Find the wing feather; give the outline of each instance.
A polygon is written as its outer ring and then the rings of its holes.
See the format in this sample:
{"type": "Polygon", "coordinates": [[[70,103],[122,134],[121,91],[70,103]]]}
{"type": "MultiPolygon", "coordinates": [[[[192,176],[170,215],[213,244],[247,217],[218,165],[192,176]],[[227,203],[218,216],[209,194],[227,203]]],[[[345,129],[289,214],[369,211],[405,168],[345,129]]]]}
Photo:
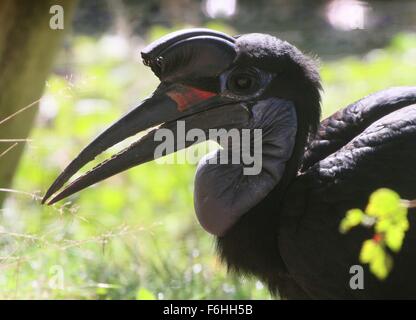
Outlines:
{"type": "Polygon", "coordinates": [[[290,274],[299,286],[312,298],[416,298],[416,221],[415,217],[416,209],[409,212],[410,228],[406,235],[403,247],[399,254],[394,256],[394,269],[385,281],[377,280],[364,264],[365,290],[353,290],[348,286],[352,276],[349,271],[351,266],[360,264],[358,258],[362,242],[371,237],[372,231],[361,226],[343,236],[338,230],[338,225],[348,209],[355,208],[365,208],[369,195],[378,188],[385,187],[392,188],[406,199],[416,199],[416,104],[389,113],[371,124],[337,151],[317,162],[297,178],[289,191],[283,212],[279,232],[279,250],[290,274]]]}
{"type": "Polygon", "coordinates": [[[416,103],[416,87],[395,87],[372,94],[348,106],[322,121],[314,138],[309,144],[305,153],[302,168],[303,172],[304,171],[340,148],[346,144],[366,129],[371,124],[388,114],[410,105],[416,103]]]}

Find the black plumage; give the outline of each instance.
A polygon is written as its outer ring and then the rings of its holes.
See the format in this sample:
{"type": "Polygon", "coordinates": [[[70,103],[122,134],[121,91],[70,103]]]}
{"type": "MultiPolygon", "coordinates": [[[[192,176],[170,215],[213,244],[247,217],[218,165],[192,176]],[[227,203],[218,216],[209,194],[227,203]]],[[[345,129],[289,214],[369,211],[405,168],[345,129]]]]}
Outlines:
{"type": "Polygon", "coordinates": [[[243,273],[256,274],[268,284],[271,291],[289,299],[312,298],[415,298],[416,239],[415,210],[411,209],[409,214],[410,226],[403,248],[395,257],[395,266],[390,276],[384,281],[377,280],[366,268],[365,290],[352,290],[349,286],[349,267],[359,264],[358,257],[362,242],[371,237],[371,233],[363,227],[346,235],[339,234],[338,227],[347,210],[354,208],[365,208],[371,193],[378,188],[385,187],[396,190],[403,198],[416,199],[416,87],[397,87],[375,93],[341,110],[323,121],[307,145],[305,154],[301,161],[301,169],[289,183],[287,188],[278,186],[259,204],[245,215],[225,236],[218,239],[218,248],[224,260],[232,270],[243,273]]]}

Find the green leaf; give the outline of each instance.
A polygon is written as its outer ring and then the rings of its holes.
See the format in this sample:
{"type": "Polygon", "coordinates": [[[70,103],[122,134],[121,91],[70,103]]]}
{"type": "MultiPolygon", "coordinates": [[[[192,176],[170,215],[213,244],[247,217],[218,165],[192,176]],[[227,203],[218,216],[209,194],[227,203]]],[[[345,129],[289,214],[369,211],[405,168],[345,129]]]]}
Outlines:
{"type": "Polygon", "coordinates": [[[368,240],[364,241],[362,246],[359,259],[360,259],[360,262],[365,263],[370,263],[373,259],[374,257],[377,253],[378,247],[378,243],[373,240],[368,240]]]}
{"type": "Polygon", "coordinates": [[[392,258],[380,247],[380,250],[377,250],[370,263],[370,270],[375,276],[381,280],[383,280],[387,277],[391,270],[393,266],[393,262],[392,258]]]}
{"type": "Polygon", "coordinates": [[[154,294],[152,292],[145,288],[140,288],[137,292],[136,296],[136,300],[156,300],[156,298],[154,294]]]}
{"type": "Polygon", "coordinates": [[[393,227],[393,224],[391,219],[378,219],[377,224],[376,222],[375,229],[376,233],[382,233],[386,232],[391,228],[393,227]]]}
{"type": "Polygon", "coordinates": [[[344,233],[348,232],[351,228],[356,226],[360,224],[362,221],[364,214],[363,210],[357,209],[352,209],[347,212],[346,216],[342,220],[340,224],[340,233],[344,233]]]}
{"type": "Polygon", "coordinates": [[[397,252],[401,249],[402,246],[405,233],[403,229],[399,227],[393,227],[388,229],[388,230],[385,234],[385,240],[386,244],[392,251],[397,252]]]}
{"type": "Polygon", "coordinates": [[[108,291],[108,288],[104,287],[102,287],[98,286],[96,289],[96,294],[100,296],[104,296],[107,295],[108,291]]]}
{"type": "Polygon", "coordinates": [[[389,189],[384,188],[378,190],[373,193],[370,197],[369,203],[366,209],[366,213],[371,216],[379,217],[379,218],[388,216],[388,215],[393,214],[398,210],[402,208],[400,200],[400,196],[395,192],[389,189]]]}
{"type": "Polygon", "coordinates": [[[397,227],[400,227],[403,231],[407,231],[409,228],[409,222],[407,216],[407,208],[406,211],[406,216],[396,223],[397,227]]]}
{"type": "Polygon", "coordinates": [[[379,242],[372,240],[366,240],[363,244],[360,255],[360,262],[369,264],[370,270],[378,279],[382,280],[386,278],[390,272],[392,268],[393,264],[393,260],[385,251],[383,245],[379,242]]]}

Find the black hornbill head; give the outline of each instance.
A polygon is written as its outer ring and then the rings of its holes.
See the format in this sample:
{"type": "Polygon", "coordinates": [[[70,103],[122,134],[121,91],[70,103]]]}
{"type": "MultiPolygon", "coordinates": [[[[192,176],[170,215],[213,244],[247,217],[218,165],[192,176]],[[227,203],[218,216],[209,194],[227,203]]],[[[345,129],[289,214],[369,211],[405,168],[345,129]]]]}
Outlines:
{"type": "MultiPolygon", "coordinates": [[[[247,211],[259,202],[281,181],[283,176],[296,174],[308,135],[316,129],[320,115],[320,80],[314,62],[289,43],[265,34],[250,34],[234,37],[207,29],[191,29],[172,33],[151,44],[142,51],[142,57],[145,65],[149,66],[162,82],[151,96],[108,128],[84,149],[66,168],[50,187],[43,199],[43,204],[57,191],[82,167],[111,146],[141,131],[158,126],[125,149],[97,166],[71,183],[47,203],[52,204],[91,185],[130,168],[154,159],[154,151],[161,142],[154,139],[158,129],[165,128],[176,133],[177,121],[185,120],[186,130],[197,128],[204,130],[219,128],[262,129],[262,166],[260,174],[243,176],[241,164],[220,164],[211,166],[204,162],[198,168],[195,186],[195,208],[201,224],[210,232],[216,235],[222,235],[247,211]]],[[[192,142],[185,141],[182,145],[175,145],[173,151],[190,146],[192,142]]]]}

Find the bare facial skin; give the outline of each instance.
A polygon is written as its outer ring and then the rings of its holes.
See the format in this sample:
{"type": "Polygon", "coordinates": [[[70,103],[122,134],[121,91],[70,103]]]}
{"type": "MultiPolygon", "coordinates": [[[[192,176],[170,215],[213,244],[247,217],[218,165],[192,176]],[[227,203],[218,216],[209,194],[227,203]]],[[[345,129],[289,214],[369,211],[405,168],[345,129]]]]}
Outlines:
{"type": "Polygon", "coordinates": [[[210,159],[220,157],[222,153],[230,152],[230,149],[222,149],[214,152],[201,159],[196,172],[194,194],[194,203],[196,214],[200,223],[205,230],[214,235],[220,236],[226,233],[228,229],[236,223],[240,217],[260,201],[279,183],[285,169],[286,163],[292,155],[297,129],[297,121],[295,109],[291,102],[273,98],[258,102],[252,109],[253,116],[247,126],[262,129],[262,167],[260,173],[256,175],[244,175],[244,163],[234,164],[230,163],[226,164],[209,164],[210,159]]]}

